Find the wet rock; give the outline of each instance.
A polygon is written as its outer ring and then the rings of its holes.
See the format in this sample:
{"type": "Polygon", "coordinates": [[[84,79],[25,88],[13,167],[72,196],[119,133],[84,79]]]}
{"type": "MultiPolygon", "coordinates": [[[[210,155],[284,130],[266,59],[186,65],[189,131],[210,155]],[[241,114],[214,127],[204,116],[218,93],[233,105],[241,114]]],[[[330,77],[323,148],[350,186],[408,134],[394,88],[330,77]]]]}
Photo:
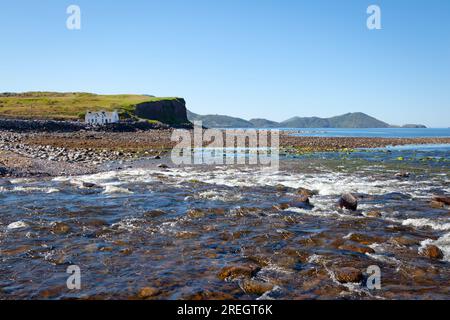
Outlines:
{"type": "Polygon", "coordinates": [[[12,230],[13,230],[21,229],[26,228],[30,226],[26,223],[22,221],[18,221],[13,223],[12,223],[7,226],[7,229],[12,230]]]}
{"type": "Polygon", "coordinates": [[[4,176],[8,174],[8,172],[7,168],[0,166],[0,176],[4,176]]]}
{"type": "Polygon", "coordinates": [[[440,209],[445,207],[445,204],[442,202],[437,201],[433,200],[430,202],[430,206],[435,209],[440,209]]]}
{"type": "Polygon", "coordinates": [[[84,188],[97,188],[99,187],[95,184],[90,182],[83,182],[82,185],[84,188]]]}
{"type": "Polygon", "coordinates": [[[355,252],[363,254],[370,253],[375,253],[375,251],[371,248],[366,246],[354,244],[344,244],[339,247],[340,250],[343,250],[355,252]]]}
{"type": "Polygon", "coordinates": [[[435,196],[431,199],[434,201],[445,204],[446,205],[450,205],[450,196],[435,196]]]}
{"type": "Polygon", "coordinates": [[[426,247],[421,250],[420,254],[423,256],[428,257],[432,259],[440,260],[444,257],[443,253],[437,246],[433,245],[427,245],[426,247]]]}
{"type": "Polygon", "coordinates": [[[164,169],[168,169],[169,168],[168,165],[164,164],[160,164],[159,163],[158,168],[164,169]]]}
{"type": "Polygon", "coordinates": [[[345,267],[338,269],[334,270],[334,274],[337,281],[341,283],[358,283],[362,281],[363,277],[363,275],[361,271],[355,268],[351,267],[345,267]]]}
{"type": "Polygon", "coordinates": [[[402,246],[407,246],[420,245],[420,242],[422,242],[418,239],[406,236],[397,236],[399,237],[395,237],[391,238],[389,242],[402,246]]]}
{"type": "Polygon", "coordinates": [[[250,278],[254,276],[260,269],[259,267],[253,266],[227,266],[222,269],[218,274],[218,278],[222,280],[231,279],[231,280],[239,278],[250,278]]]}
{"type": "Polygon", "coordinates": [[[128,255],[132,254],[133,250],[130,248],[123,248],[125,249],[121,249],[120,252],[120,253],[124,255],[128,255]]]}
{"type": "Polygon", "coordinates": [[[347,194],[343,194],[339,200],[339,207],[342,208],[340,209],[345,208],[349,210],[356,211],[357,209],[358,203],[357,198],[353,195],[349,193],[345,193],[347,194]]]}
{"type": "Polygon", "coordinates": [[[51,231],[55,234],[61,235],[69,233],[71,231],[71,227],[65,223],[61,222],[57,222],[52,225],[51,231]]]}
{"type": "Polygon", "coordinates": [[[267,292],[272,290],[274,287],[274,285],[270,283],[253,280],[244,280],[241,284],[241,288],[243,289],[245,293],[250,294],[261,295],[267,292]]]}
{"type": "Polygon", "coordinates": [[[412,175],[408,172],[400,172],[398,173],[397,174],[396,172],[395,177],[400,178],[408,178],[412,175]]]}
{"type": "Polygon", "coordinates": [[[313,206],[310,202],[309,197],[305,195],[298,197],[293,201],[289,203],[290,207],[297,208],[302,208],[309,209],[313,208],[313,206]]]}
{"type": "Polygon", "coordinates": [[[350,239],[352,241],[365,245],[369,245],[375,243],[381,243],[385,242],[385,239],[381,237],[374,236],[370,236],[365,234],[359,233],[353,233],[347,238],[350,239]]]}
{"type": "Polygon", "coordinates": [[[187,214],[190,218],[194,218],[195,219],[204,217],[205,215],[204,211],[200,209],[190,209],[187,213],[187,214]]]}
{"type": "Polygon", "coordinates": [[[151,287],[144,287],[139,291],[138,296],[141,299],[145,299],[157,296],[160,292],[157,288],[151,287]]]}
{"type": "Polygon", "coordinates": [[[315,191],[300,187],[300,188],[297,189],[296,193],[302,196],[311,197],[318,194],[318,193],[319,192],[315,191]]]}
{"type": "Polygon", "coordinates": [[[233,296],[227,293],[223,292],[211,292],[207,290],[202,290],[202,291],[182,297],[183,300],[192,300],[196,301],[207,300],[233,300],[233,296]]]}
{"type": "Polygon", "coordinates": [[[381,212],[376,210],[371,210],[373,211],[369,211],[366,215],[368,217],[374,218],[378,218],[382,216],[381,212]]]}
{"type": "Polygon", "coordinates": [[[154,210],[153,210],[145,212],[144,215],[145,217],[154,218],[165,215],[166,213],[165,211],[158,209],[154,210]]]}
{"type": "Polygon", "coordinates": [[[181,231],[176,233],[176,238],[181,239],[191,239],[196,238],[200,235],[198,233],[194,232],[185,231],[181,231]]]}
{"type": "Polygon", "coordinates": [[[282,203],[274,205],[273,206],[272,208],[276,210],[282,211],[288,209],[290,207],[289,204],[290,203],[282,203]]]}
{"type": "Polygon", "coordinates": [[[162,158],[158,155],[156,156],[154,156],[153,159],[158,160],[162,158]]]}
{"type": "Polygon", "coordinates": [[[288,190],[289,189],[285,186],[281,184],[277,184],[276,186],[276,190],[280,192],[287,192],[288,190]]]}

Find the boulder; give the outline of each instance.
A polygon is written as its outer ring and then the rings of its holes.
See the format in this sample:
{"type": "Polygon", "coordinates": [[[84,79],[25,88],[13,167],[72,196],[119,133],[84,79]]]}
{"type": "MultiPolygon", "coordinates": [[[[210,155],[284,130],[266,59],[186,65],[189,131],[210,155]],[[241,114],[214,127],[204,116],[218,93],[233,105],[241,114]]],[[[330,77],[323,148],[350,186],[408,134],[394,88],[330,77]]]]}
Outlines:
{"type": "Polygon", "coordinates": [[[353,195],[349,193],[344,193],[339,200],[339,206],[341,209],[344,208],[349,210],[356,211],[357,209],[358,203],[357,198],[353,195]]]}
{"type": "Polygon", "coordinates": [[[420,254],[423,256],[433,259],[439,260],[443,259],[444,256],[443,253],[437,246],[433,245],[428,245],[423,249],[421,250],[420,254]]]}
{"type": "Polygon", "coordinates": [[[361,271],[355,268],[351,267],[343,267],[345,268],[335,269],[334,273],[336,280],[340,282],[341,283],[358,283],[362,281],[363,277],[363,275],[361,271]]]}

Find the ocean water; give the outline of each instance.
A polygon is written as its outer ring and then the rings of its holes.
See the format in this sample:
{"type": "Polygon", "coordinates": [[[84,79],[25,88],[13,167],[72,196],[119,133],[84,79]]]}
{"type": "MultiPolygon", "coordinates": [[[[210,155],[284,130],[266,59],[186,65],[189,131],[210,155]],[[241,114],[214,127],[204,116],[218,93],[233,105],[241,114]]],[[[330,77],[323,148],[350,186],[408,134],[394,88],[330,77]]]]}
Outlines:
{"type": "Polygon", "coordinates": [[[293,135],[303,136],[326,137],[369,137],[392,138],[407,138],[442,137],[450,137],[450,128],[383,128],[361,129],[335,128],[297,128],[293,129],[282,129],[289,131],[299,131],[293,135]]]}

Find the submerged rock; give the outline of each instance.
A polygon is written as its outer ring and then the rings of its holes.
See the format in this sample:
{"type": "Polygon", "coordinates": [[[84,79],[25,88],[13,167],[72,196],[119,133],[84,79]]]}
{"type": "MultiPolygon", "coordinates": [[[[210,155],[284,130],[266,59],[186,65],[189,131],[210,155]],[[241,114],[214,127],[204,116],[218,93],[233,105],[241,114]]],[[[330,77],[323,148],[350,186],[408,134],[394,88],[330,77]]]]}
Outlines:
{"type": "Polygon", "coordinates": [[[219,272],[218,277],[218,278],[222,280],[230,279],[245,278],[250,278],[254,276],[260,269],[259,267],[253,266],[227,266],[229,267],[225,267],[219,272]]]}
{"type": "Polygon", "coordinates": [[[252,294],[261,295],[267,292],[272,290],[274,287],[274,285],[270,283],[253,280],[244,280],[241,285],[241,288],[248,294],[252,294]]]}
{"type": "Polygon", "coordinates": [[[432,200],[436,202],[442,203],[446,205],[450,205],[450,196],[433,196],[432,200]]]}
{"type": "Polygon", "coordinates": [[[381,212],[377,210],[371,210],[373,211],[369,211],[366,215],[368,217],[374,218],[378,218],[382,216],[381,212]]]}
{"type": "Polygon", "coordinates": [[[357,198],[353,195],[349,193],[344,193],[339,200],[339,204],[338,202],[340,209],[345,208],[349,210],[356,211],[357,209],[358,203],[357,198]]]}
{"type": "Polygon", "coordinates": [[[350,251],[363,254],[370,253],[375,253],[375,251],[371,248],[367,246],[354,244],[344,244],[340,246],[339,247],[340,250],[350,251]]]}
{"type": "Polygon", "coordinates": [[[142,299],[150,298],[158,295],[161,292],[157,289],[152,287],[145,287],[141,289],[138,294],[138,297],[142,299]]]}
{"type": "Polygon", "coordinates": [[[71,230],[70,226],[65,223],[61,222],[58,222],[53,224],[51,230],[54,234],[58,234],[61,235],[69,233],[71,230]]]}
{"type": "Polygon", "coordinates": [[[420,254],[429,258],[439,260],[443,259],[444,256],[443,253],[437,246],[433,245],[427,245],[425,248],[420,251],[420,254]]]}
{"type": "Polygon", "coordinates": [[[363,275],[361,271],[355,268],[351,267],[346,267],[335,270],[334,273],[336,280],[340,282],[341,283],[358,283],[362,281],[363,277],[363,275]]]}

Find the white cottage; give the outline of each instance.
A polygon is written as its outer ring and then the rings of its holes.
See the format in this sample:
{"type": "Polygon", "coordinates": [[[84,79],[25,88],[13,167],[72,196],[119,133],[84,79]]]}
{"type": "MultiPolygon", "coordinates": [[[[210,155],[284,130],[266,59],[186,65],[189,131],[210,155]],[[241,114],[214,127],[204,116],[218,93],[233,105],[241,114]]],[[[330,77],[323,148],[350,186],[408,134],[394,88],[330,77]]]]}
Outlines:
{"type": "Polygon", "coordinates": [[[92,125],[104,125],[110,123],[118,123],[120,119],[117,111],[109,112],[104,111],[94,112],[88,111],[85,116],[85,122],[92,125]]]}

